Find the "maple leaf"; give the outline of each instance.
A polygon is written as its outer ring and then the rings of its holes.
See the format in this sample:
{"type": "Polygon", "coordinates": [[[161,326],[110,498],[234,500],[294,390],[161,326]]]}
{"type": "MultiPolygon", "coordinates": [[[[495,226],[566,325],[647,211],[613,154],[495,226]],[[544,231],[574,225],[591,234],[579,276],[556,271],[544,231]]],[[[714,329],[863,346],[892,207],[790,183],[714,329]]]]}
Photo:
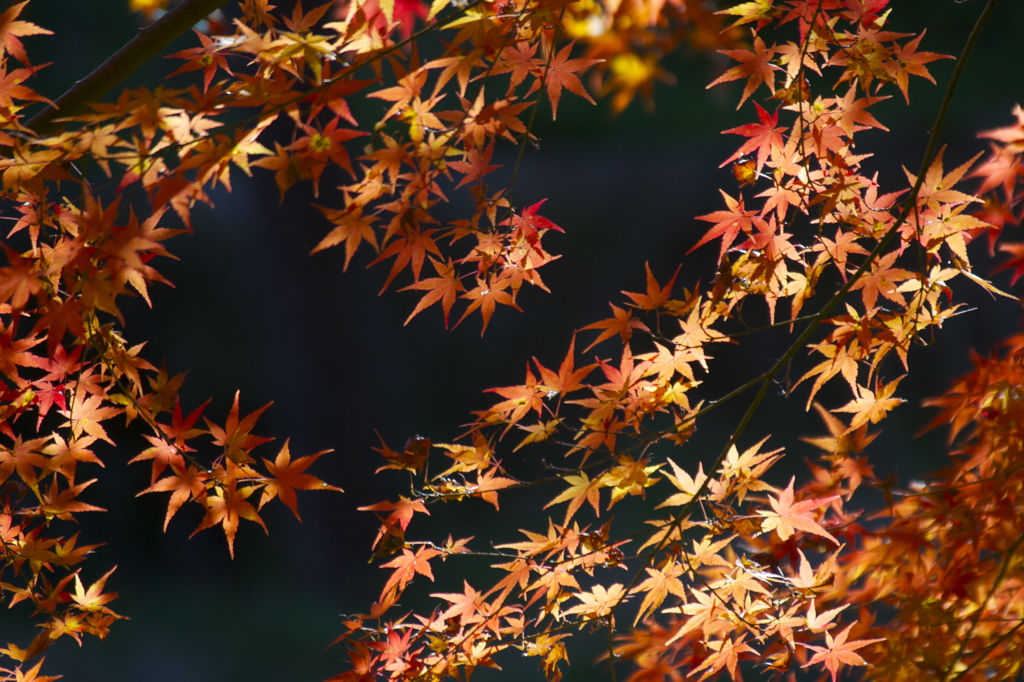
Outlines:
{"type": "Polygon", "coordinates": [[[685,600],[685,590],[679,577],[685,573],[682,565],[673,561],[663,568],[646,568],[649,577],[635,587],[633,593],[646,592],[634,621],[634,627],[641,619],[645,619],[658,609],[670,593],[685,600]]]}
{"type": "Polygon", "coordinates": [[[496,465],[487,471],[478,473],[477,480],[471,487],[471,491],[474,496],[478,496],[483,500],[494,506],[496,510],[500,510],[498,499],[497,491],[519,483],[519,481],[508,477],[495,475],[501,469],[496,465]]]}
{"type": "Polygon", "coordinates": [[[899,256],[899,252],[892,252],[881,257],[873,263],[870,271],[866,272],[850,287],[850,291],[862,290],[862,297],[865,308],[869,311],[874,308],[879,295],[905,306],[906,302],[903,296],[900,292],[898,283],[913,278],[915,274],[903,268],[894,267],[895,260],[899,256]]]}
{"type": "Polygon", "coordinates": [[[84,391],[77,391],[75,396],[67,410],[61,410],[60,414],[68,419],[63,425],[71,427],[72,434],[77,440],[83,432],[114,445],[114,441],[109,437],[101,422],[122,413],[123,409],[108,406],[104,406],[103,396],[97,395],[83,396],[84,391]]]}
{"type": "Polygon", "coordinates": [[[844,97],[831,100],[835,104],[836,108],[834,112],[830,112],[835,118],[836,125],[843,129],[848,138],[852,139],[855,132],[865,127],[872,127],[888,132],[888,128],[882,125],[866,108],[876,103],[890,98],[888,96],[878,97],[868,97],[856,99],[857,88],[855,86],[850,88],[844,97]]]}
{"type": "Polygon", "coordinates": [[[492,277],[487,281],[477,278],[477,287],[464,293],[461,297],[471,301],[455,326],[459,325],[466,317],[479,308],[483,319],[481,333],[483,337],[497,304],[507,305],[517,310],[521,310],[515,302],[512,296],[506,291],[511,283],[511,279],[507,277],[492,277]]]}
{"type": "Polygon", "coordinates": [[[632,300],[635,307],[642,310],[654,310],[668,303],[675,280],[682,266],[678,266],[672,277],[664,287],[660,286],[651,271],[649,263],[645,263],[647,279],[646,286],[646,293],[642,294],[623,291],[622,293],[632,300]]]}
{"type": "Polygon", "coordinates": [[[632,335],[634,329],[650,332],[649,328],[640,320],[633,317],[632,311],[620,308],[613,304],[609,304],[613,312],[613,317],[583,327],[579,330],[599,329],[603,330],[594,341],[585,348],[584,352],[601,342],[618,334],[624,344],[628,342],[632,335]]]}
{"type": "Polygon", "coordinates": [[[211,81],[218,70],[223,70],[229,75],[234,75],[227,60],[226,55],[222,53],[222,43],[193,28],[201,43],[201,47],[191,48],[167,55],[167,58],[180,58],[188,61],[170,74],[168,78],[175,75],[201,69],[203,73],[203,92],[208,92],[211,81]]]}
{"type": "Polygon", "coordinates": [[[406,319],[403,324],[407,325],[418,314],[435,303],[441,302],[443,311],[445,328],[449,327],[449,313],[458,295],[466,290],[451,259],[443,262],[428,256],[438,276],[431,278],[424,278],[398,291],[418,290],[426,292],[406,319]]]}
{"type": "Polygon", "coordinates": [[[628,107],[639,91],[642,95],[647,109],[653,112],[654,104],[653,96],[655,81],[660,81],[673,86],[677,79],[660,65],[661,54],[649,53],[642,56],[631,51],[615,54],[610,60],[607,70],[609,77],[604,83],[601,89],[601,96],[614,93],[611,103],[612,114],[616,115],[628,107]]]}
{"type": "Polygon", "coordinates": [[[534,411],[539,416],[544,408],[543,400],[547,393],[539,383],[527,364],[524,384],[504,387],[497,387],[485,390],[489,393],[496,393],[506,399],[490,407],[488,413],[497,415],[510,426],[523,419],[529,412],[534,411]]]}
{"type": "Polygon", "coordinates": [[[588,620],[599,619],[610,615],[615,607],[626,598],[627,591],[622,584],[616,583],[606,587],[596,584],[591,592],[580,592],[572,595],[583,603],[566,610],[563,615],[580,614],[588,620]]]}
{"type": "Polygon", "coordinates": [[[735,535],[724,538],[716,542],[712,541],[713,536],[709,534],[698,543],[697,539],[692,540],[693,550],[685,553],[690,569],[695,570],[702,566],[709,566],[730,567],[734,564],[717,554],[723,549],[729,546],[735,535]]]}
{"type": "Polygon", "coordinates": [[[674,494],[658,505],[657,508],[668,506],[679,506],[688,504],[702,487],[707,478],[703,471],[703,464],[699,462],[697,474],[691,478],[689,474],[669,458],[665,458],[673,469],[675,475],[663,472],[670,482],[682,492],[674,494]]]}
{"type": "Polygon", "coordinates": [[[362,207],[357,204],[352,203],[342,210],[315,205],[335,226],[314,248],[310,253],[313,254],[341,243],[345,242],[345,262],[342,270],[347,270],[352,258],[359,247],[364,241],[372,246],[375,251],[379,251],[374,225],[374,217],[364,215],[362,207]]]}
{"type": "Polygon", "coordinates": [[[194,428],[196,422],[212,399],[208,399],[184,418],[179,401],[176,398],[170,427],[160,423],[156,424],[166,438],[173,439],[175,448],[183,452],[189,452],[195,450],[186,444],[187,440],[206,433],[204,430],[194,428]]]}
{"type": "Polygon", "coordinates": [[[714,652],[701,665],[694,669],[693,673],[706,670],[700,679],[706,679],[716,674],[724,667],[728,670],[731,678],[735,682],[740,682],[738,663],[741,657],[750,658],[744,654],[756,656],[758,652],[745,643],[746,634],[742,634],[737,638],[728,637],[722,640],[709,640],[706,645],[708,649],[714,652]]]}
{"type": "Polygon", "coordinates": [[[767,47],[760,37],[754,37],[753,52],[744,49],[726,50],[718,50],[741,64],[731,68],[706,87],[710,88],[718,84],[743,78],[748,79],[737,107],[738,110],[746,100],[757,88],[761,83],[765,83],[773,94],[775,93],[775,75],[781,68],[772,63],[775,47],[767,47]]]}
{"type": "Polygon", "coordinates": [[[568,350],[560,366],[557,374],[539,363],[536,358],[531,358],[541,376],[541,383],[548,391],[560,395],[568,394],[583,387],[582,380],[586,378],[597,365],[593,363],[577,369],[574,368],[575,345],[575,335],[574,333],[568,350]]]}
{"type": "Polygon", "coordinates": [[[774,127],[778,122],[778,110],[771,114],[755,102],[755,106],[760,124],[747,124],[724,131],[723,134],[736,134],[750,137],[736,152],[719,166],[723,167],[733,161],[742,157],[755,150],[757,151],[755,172],[755,176],[760,173],[765,162],[770,154],[774,155],[782,150],[784,145],[781,133],[785,131],[786,127],[774,127]]]}
{"type": "Polygon", "coordinates": [[[483,600],[483,594],[471,587],[468,582],[464,580],[464,593],[434,593],[429,596],[443,599],[451,603],[450,607],[440,615],[445,621],[457,616],[459,625],[466,625],[481,622],[483,619],[480,614],[485,611],[486,604],[483,600]]]}
{"type": "MultiPolygon", "coordinates": [[[[89,448],[97,439],[91,436],[66,441],[58,433],[54,433],[52,443],[43,448],[40,452],[51,457],[46,466],[47,471],[58,471],[65,477],[69,484],[73,482],[78,462],[88,462],[104,466],[103,462],[89,448]]],[[[3,474],[4,468],[0,464],[0,479],[4,478],[3,474]]]]}
{"type": "Polygon", "coordinates": [[[417,574],[423,575],[434,582],[434,577],[429,562],[432,559],[442,555],[442,552],[434,548],[426,546],[419,546],[414,554],[409,548],[402,548],[402,554],[388,562],[380,565],[384,568],[396,568],[388,579],[383,590],[382,595],[392,591],[401,592],[413,578],[417,574]]]}
{"type": "Polygon", "coordinates": [[[128,463],[134,463],[139,461],[152,460],[151,483],[155,483],[168,465],[176,465],[180,468],[185,467],[185,461],[178,449],[161,438],[145,435],[144,437],[150,442],[151,447],[145,449],[138,455],[132,458],[128,463]]]}
{"type": "Polygon", "coordinates": [[[890,76],[894,79],[905,98],[906,103],[909,104],[908,82],[910,74],[922,77],[934,84],[935,80],[924,65],[940,59],[952,59],[952,56],[928,52],[918,52],[917,47],[925,34],[923,30],[920,35],[902,45],[896,44],[893,50],[892,59],[885,62],[883,66],[890,76]]]}
{"type": "MultiPolygon", "coordinates": [[[[20,667],[14,671],[15,678],[6,678],[14,682],[54,682],[63,677],[62,675],[52,676],[39,676],[41,667],[45,661],[45,657],[42,657],[37,664],[27,671],[23,671],[20,667]]],[[[0,649],[0,651],[17,660],[24,660],[27,658],[28,650],[20,650],[12,644],[9,649],[0,649]]],[[[45,636],[49,633],[41,633],[45,636]]]]}
{"type": "Polygon", "coordinates": [[[780,458],[781,448],[763,453],[759,452],[760,447],[767,441],[766,437],[740,454],[735,445],[730,446],[721,468],[722,479],[735,489],[738,499],[742,501],[748,491],[759,491],[772,489],[768,484],[761,480],[761,476],[780,458]]]}
{"type": "Polygon", "coordinates": [[[858,363],[859,357],[850,356],[850,345],[837,346],[833,344],[824,343],[813,347],[819,352],[825,355],[827,359],[810,370],[798,380],[797,385],[815,375],[818,377],[813,384],[806,406],[809,408],[815,396],[822,386],[837,374],[841,374],[854,391],[856,388],[856,381],[859,368],[858,363]]]}
{"type": "Polygon", "coordinates": [[[117,593],[103,593],[105,584],[110,575],[116,570],[115,566],[85,590],[79,574],[75,572],[75,592],[70,596],[72,600],[78,604],[80,608],[86,611],[109,611],[104,605],[117,598],[117,593]]]}
{"type": "Polygon", "coordinates": [[[826,646],[822,647],[817,645],[803,644],[806,648],[816,652],[802,667],[807,667],[819,663],[823,664],[831,674],[832,682],[836,682],[837,673],[842,664],[857,666],[868,665],[861,656],[853,652],[865,646],[886,640],[879,638],[866,640],[846,641],[850,631],[857,623],[853,623],[833,638],[830,633],[826,632],[826,646]]]}
{"type": "Polygon", "coordinates": [[[398,502],[380,502],[373,505],[359,507],[359,511],[390,511],[389,517],[384,519],[372,546],[374,552],[370,560],[371,562],[378,557],[391,554],[405,546],[404,533],[416,512],[429,515],[429,512],[421,499],[410,499],[400,495],[398,502]]]}
{"type": "Polygon", "coordinates": [[[465,161],[448,161],[446,165],[465,175],[456,186],[457,189],[471,182],[483,182],[484,176],[501,167],[500,163],[493,166],[490,162],[494,151],[494,143],[493,141],[482,151],[475,148],[471,149],[467,152],[465,161]]]}
{"type": "Polygon", "coordinates": [[[296,160],[295,155],[279,143],[275,142],[275,152],[271,155],[266,156],[251,162],[251,166],[261,167],[274,171],[274,178],[279,191],[280,202],[282,203],[286,192],[291,187],[299,180],[308,176],[307,171],[300,167],[296,160]]]}
{"type": "Polygon", "coordinates": [[[407,470],[415,474],[423,469],[427,461],[431,444],[431,440],[417,435],[408,440],[403,451],[399,453],[389,448],[381,435],[376,433],[381,443],[381,447],[374,447],[375,452],[380,453],[389,463],[377,469],[375,473],[388,469],[407,470]]]}
{"type": "Polygon", "coordinates": [[[273,463],[263,458],[271,479],[265,486],[257,510],[262,509],[264,505],[275,497],[279,498],[293,513],[301,521],[296,504],[295,490],[331,490],[343,492],[339,487],[331,486],[313,476],[303,473],[317,458],[334,450],[324,450],[311,455],[302,457],[292,462],[287,439],[273,463]]]}
{"type": "Polygon", "coordinates": [[[723,237],[720,249],[719,262],[723,259],[725,253],[742,232],[750,233],[752,229],[752,219],[757,215],[757,211],[746,211],[742,194],[737,201],[723,191],[719,190],[725,200],[728,210],[715,212],[695,218],[716,224],[692,247],[686,253],[690,253],[706,243],[718,237],[723,237]]]}
{"type": "MultiPolygon", "coordinates": [[[[472,433],[473,446],[454,444],[439,444],[435,446],[447,450],[446,455],[454,460],[453,465],[435,478],[444,477],[456,472],[464,472],[483,471],[491,466],[493,452],[489,442],[479,431],[472,433]]],[[[408,443],[405,449],[409,449],[408,443]]]]}
{"type": "Polygon", "coordinates": [[[10,7],[0,15],[0,59],[7,52],[23,64],[30,65],[29,59],[19,38],[24,36],[35,35],[53,35],[52,31],[40,27],[33,23],[16,19],[29,1],[25,0],[10,7]]]}
{"type": "MultiPolygon", "coordinates": [[[[937,210],[944,205],[954,206],[966,203],[983,201],[976,196],[953,189],[968,172],[983,152],[980,152],[964,163],[947,173],[944,172],[943,158],[946,147],[942,146],[927,170],[917,197],[918,204],[937,210]]],[[[912,187],[917,183],[919,177],[903,168],[912,187]]]]}
{"type": "Polygon", "coordinates": [[[609,509],[627,495],[636,495],[645,496],[645,489],[661,480],[650,476],[660,470],[661,464],[644,466],[647,462],[643,459],[637,459],[627,456],[620,456],[616,465],[604,473],[601,479],[606,487],[611,487],[611,498],[608,505],[609,509]]]}
{"type": "MultiPolygon", "coordinates": [[[[48,452],[44,447],[50,439],[46,438],[23,441],[20,433],[10,448],[0,446],[0,483],[6,482],[12,472],[16,470],[23,483],[34,487],[37,482],[36,468],[42,470],[49,468],[50,462],[42,453],[48,452]]],[[[58,434],[53,434],[58,438],[58,434]]],[[[68,478],[69,483],[72,478],[68,478]]]]}
{"type": "Polygon", "coordinates": [[[825,237],[819,237],[819,243],[812,246],[811,251],[822,251],[822,257],[829,257],[838,269],[844,283],[847,281],[847,264],[849,254],[868,255],[869,251],[855,242],[860,237],[854,231],[837,230],[834,242],[825,237]]]}
{"type": "Polygon", "coordinates": [[[191,537],[205,529],[221,524],[228,543],[230,556],[234,559],[234,540],[242,518],[258,523],[266,533],[270,533],[253,505],[246,501],[253,491],[251,488],[238,489],[236,480],[232,479],[226,486],[219,486],[214,488],[215,494],[206,496],[204,504],[207,508],[206,514],[199,525],[190,536],[191,537]]]}
{"type": "Polygon", "coordinates": [[[842,457],[859,454],[878,436],[878,432],[871,434],[866,433],[868,428],[866,424],[853,431],[847,429],[843,423],[829,412],[820,404],[815,401],[814,406],[819,415],[825,423],[830,433],[829,437],[802,437],[801,440],[820,448],[830,455],[842,457]]]}
{"type": "Polygon", "coordinates": [[[751,0],[714,13],[717,14],[730,14],[740,17],[729,27],[731,28],[756,21],[758,22],[758,30],[760,30],[774,9],[773,4],[774,0],[751,0]]]}
{"type": "MultiPolygon", "coordinates": [[[[846,604],[839,607],[828,610],[820,614],[816,612],[815,599],[810,599],[806,620],[807,628],[812,632],[824,632],[832,627],[834,617],[850,606],[846,604]]],[[[801,550],[800,555],[803,561],[801,565],[801,573],[803,574],[805,570],[809,575],[810,571],[805,558],[801,550]]]]}
{"type": "Polygon", "coordinates": [[[173,491],[170,498],[163,528],[165,533],[170,520],[182,505],[192,497],[201,502],[205,500],[206,492],[206,484],[210,477],[207,473],[200,470],[194,465],[184,467],[177,463],[172,461],[170,465],[173,473],[153,483],[147,488],[136,495],[138,496],[153,492],[164,492],[173,491]]]}
{"type": "MultiPolygon", "coordinates": [[[[843,547],[839,547],[833,555],[822,564],[817,571],[813,570],[802,550],[797,550],[800,560],[798,572],[796,576],[790,576],[789,581],[797,590],[812,594],[822,591],[830,584],[835,572],[835,559],[843,547]]],[[[815,621],[817,616],[813,617],[809,611],[807,622],[815,621]]]]}
{"type": "Polygon", "coordinates": [[[894,408],[905,401],[904,399],[891,397],[898,385],[907,376],[904,375],[880,388],[876,380],[875,392],[863,387],[857,386],[857,397],[846,405],[832,411],[855,413],[845,433],[850,433],[869,422],[876,423],[880,421],[894,408]]]}
{"type": "Polygon", "coordinates": [[[544,230],[553,230],[564,233],[563,229],[548,219],[537,214],[539,210],[547,200],[542,198],[541,200],[526,208],[520,213],[514,214],[508,221],[501,223],[513,225],[526,239],[532,245],[538,244],[539,234],[544,230]]]}
{"type": "Polygon", "coordinates": [[[664,644],[669,645],[695,630],[701,628],[706,639],[710,639],[712,634],[723,630],[722,614],[728,611],[722,599],[715,594],[708,594],[701,590],[693,590],[692,594],[696,601],[684,604],[682,606],[666,608],[663,612],[668,613],[681,613],[691,616],[664,644]]]}
{"type": "Polygon", "coordinates": [[[839,498],[839,496],[805,500],[795,503],[793,486],[795,479],[794,476],[787,488],[780,493],[777,498],[768,497],[772,510],[760,510],[756,512],[764,517],[761,526],[762,533],[774,530],[782,541],[788,540],[797,530],[811,533],[828,539],[837,545],[841,544],[814,519],[814,511],[839,498]]]}
{"type": "Polygon", "coordinates": [[[595,64],[603,62],[603,59],[586,59],[582,58],[572,59],[568,58],[576,42],[570,42],[559,52],[551,57],[544,72],[544,76],[548,97],[552,107],[553,121],[557,116],[557,109],[562,89],[564,88],[584,98],[592,104],[596,103],[585,89],[575,73],[595,64]]]}
{"type": "Polygon", "coordinates": [[[571,474],[563,477],[564,481],[570,485],[568,489],[562,492],[542,508],[546,509],[561,502],[570,501],[566,514],[564,525],[568,523],[584,502],[588,502],[594,510],[595,516],[600,516],[600,490],[603,486],[601,477],[591,480],[585,472],[581,471],[578,475],[571,474]]]}
{"type": "Polygon", "coordinates": [[[249,433],[262,413],[274,403],[270,402],[239,420],[239,403],[240,391],[236,391],[233,404],[223,428],[211,422],[208,418],[204,418],[214,439],[213,444],[224,447],[224,456],[236,464],[245,464],[253,461],[249,456],[249,451],[261,444],[269,442],[274,438],[253,436],[249,433]]]}

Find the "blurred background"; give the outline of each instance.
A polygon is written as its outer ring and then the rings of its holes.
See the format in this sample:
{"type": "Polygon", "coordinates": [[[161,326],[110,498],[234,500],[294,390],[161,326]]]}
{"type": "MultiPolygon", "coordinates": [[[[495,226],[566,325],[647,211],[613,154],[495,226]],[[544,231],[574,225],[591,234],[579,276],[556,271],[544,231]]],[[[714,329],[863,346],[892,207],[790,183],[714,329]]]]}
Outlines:
{"type": "MultiPolygon", "coordinates": [[[[717,168],[740,142],[719,132],[751,120],[752,104],[735,112],[741,85],[704,88],[729,65],[721,56],[680,54],[663,64],[679,80],[675,86],[658,86],[653,114],[636,102],[617,117],[570,95],[562,99],[557,126],[539,116],[540,148],[526,153],[514,199],[522,206],[547,198],[543,213],[566,231],[546,238],[548,248],[565,256],[541,272],[552,293],[525,291],[520,301],[525,313],[499,309],[482,339],[478,316],[447,332],[435,308],[402,325],[418,298],[410,293],[378,293],[387,269],[364,269],[370,258],[363,252],[345,274],[341,249],[308,255],[329,228],[303,185],[292,189],[282,206],[270,173],[234,177],[234,193],[214,193],[215,209],[196,209],[194,235],[174,238],[168,247],[180,260],[159,267],[176,287],[153,287],[154,310],[135,300],[127,308],[129,342],[148,341],[146,356],[174,374],[189,371],[182,397],[185,411],[212,397],[205,416],[222,421],[239,389],[243,414],[274,400],[255,433],[279,439],[261,448],[269,459],[287,437],[294,457],[333,447],[310,472],[347,492],[300,494],[301,524],[280,505],[265,508],[268,537],[253,524],[242,524],[232,562],[219,528],[187,539],[201,518],[197,509],[183,508],[162,535],[166,495],[135,496],[148,485],[149,466],[125,464],[145,444],[138,435],[123,435],[125,449],[105,455],[106,469],[86,500],[110,511],[82,517],[82,542],[103,542],[93,566],[119,566],[107,586],[121,594],[113,607],[133,620],[115,625],[108,641],[59,641],[47,654],[45,671],[73,682],[144,681],[321,680],[343,671],[342,649],[323,650],[341,631],[340,614],[365,611],[388,574],[367,562],[378,522],[355,508],[409,491],[401,473],[372,474],[381,463],[375,430],[395,449],[416,434],[449,443],[491,398],[483,389],[521,382],[531,356],[552,367],[562,359],[573,330],[607,316],[609,301],[621,304],[621,290],[642,291],[645,262],[663,283],[708,226],[692,217],[720,209],[719,187],[736,194],[729,168],[717,168]]],[[[908,402],[896,412],[870,450],[879,474],[907,481],[942,465],[945,434],[913,438],[930,417],[919,404],[969,368],[968,349],[986,352],[994,342],[1019,328],[1020,309],[1014,301],[994,300],[979,289],[965,292],[974,311],[951,320],[934,342],[911,355],[911,376],[899,389],[908,402]]],[[[947,170],[988,147],[975,132],[1011,124],[1011,106],[1024,99],[1024,71],[1019,66],[1024,17],[1018,2],[1003,2],[970,61],[945,128],[947,170]]],[[[123,0],[33,0],[21,16],[56,33],[25,41],[35,63],[50,62],[36,88],[54,98],[133,37],[142,23],[123,0]]],[[[911,108],[895,97],[880,105],[874,115],[893,132],[865,132],[859,152],[880,151],[869,163],[890,191],[905,186],[901,165],[916,171],[953,61],[929,64],[940,85],[911,81],[911,108]]],[[[983,2],[894,0],[889,29],[916,33],[927,26],[922,50],[958,54],[983,2]]],[[[783,486],[815,450],[796,438],[824,432],[816,415],[803,413],[804,396],[771,399],[748,432],[751,444],[770,431],[775,448],[786,444],[792,462],[778,465],[772,479],[783,486]]],[[[543,518],[524,518],[528,501],[503,500],[503,515],[483,504],[431,508],[430,524],[413,525],[409,537],[459,537],[479,532],[467,520],[488,522],[496,537],[512,542],[519,527],[543,528],[543,518]]],[[[765,368],[785,349],[781,335],[750,349],[718,348],[706,395],[719,395],[765,368]]],[[[715,455],[734,425],[742,403],[710,415],[691,442],[672,455],[680,464],[715,455]]],[[[717,247],[707,246],[686,258],[678,285],[711,280],[717,247]]],[[[27,642],[23,612],[0,611],[0,642],[27,642]]],[[[571,649],[567,680],[591,679],[594,650],[571,649]]],[[[177,62],[151,63],[129,85],[159,85],[177,62]]],[[[452,563],[426,593],[460,590],[462,572],[452,563]]],[[[511,168],[514,150],[505,147],[493,160],[511,168]]],[[[543,487],[523,494],[547,500],[558,491],[543,487]]],[[[339,202],[325,178],[321,203],[339,202]]],[[[187,35],[166,53],[198,44],[187,35]]],[[[531,660],[525,663],[529,679],[543,679],[531,660]]],[[[984,246],[971,252],[984,274],[984,246]]],[[[290,14],[292,0],[276,3],[290,14]]]]}

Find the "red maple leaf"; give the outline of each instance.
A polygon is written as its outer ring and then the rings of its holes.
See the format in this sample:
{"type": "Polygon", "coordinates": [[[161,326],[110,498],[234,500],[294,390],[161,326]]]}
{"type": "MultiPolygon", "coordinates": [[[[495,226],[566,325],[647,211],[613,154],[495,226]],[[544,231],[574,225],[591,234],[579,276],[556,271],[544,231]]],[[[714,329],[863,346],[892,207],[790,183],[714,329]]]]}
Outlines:
{"type": "Polygon", "coordinates": [[[785,131],[786,127],[774,127],[778,122],[778,110],[771,114],[754,102],[760,123],[756,124],[747,124],[724,131],[723,134],[736,134],[745,136],[750,138],[731,156],[719,166],[723,167],[732,161],[740,158],[757,149],[756,173],[760,173],[763,166],[769,155],[783,149],[784,143],[781,133],[785,131]]]}

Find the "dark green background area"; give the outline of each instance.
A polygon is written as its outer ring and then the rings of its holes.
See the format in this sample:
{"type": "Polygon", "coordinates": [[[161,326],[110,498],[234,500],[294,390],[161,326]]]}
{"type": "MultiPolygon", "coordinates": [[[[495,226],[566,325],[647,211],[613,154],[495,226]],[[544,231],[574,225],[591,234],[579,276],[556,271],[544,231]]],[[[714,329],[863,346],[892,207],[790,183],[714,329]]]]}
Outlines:
{"type": "MultiPolygon", "coordinates": [[[[117,563],[107,587],[121,593],[113,606],[133,620],[115,625],[108,641],[60,642],[48,652],[46,670],[71,682],[188,680],[192,682],[320,680],[341,671],[342,650],[322,651],[341,630],[339,614],[365,610],[387,574],[367,563],[376,519],[355,508],[408,491],[402,474],[371,475],[378,465],[376,429],[394,448],[416,433],[442,443],[456,438],[472,412],[491,403],[483,388],[518,383],[531,356],[552,367],[561,360],[573,330],[607,315],[607,301],[621,303],[621,290],[643,290],[645,261],[664,282],[682,259],[681,285],[712,279],[716,245],[682,258],[708,226],[693,217],[720,209],[719,186],[735,196],[735,181],[719,165],[741,141],[719,132],[753,119],[752,103],[734,111],[742,86],[736,84],[704,89],[728,64],[723,58],[679,54],[665,62],[680,83],[657,89],[656,114],[646,114],[636,102],[617,118],[569,94],[562,98],[557,124],[539,116],[540,149],[526,152],[514,200],[524,206],[548,197],[543,213],[566,231],[546,238],[550,249],[565,256],[541,272],[554,294],[530,291],[520,297],[525,313],[499,309],[483,339],[477,318],[446,332],[434,308],[402,326],[417,297],[409,293],[377,294],[387,270],[363,268],[371,260],[364,252],[344,274],[340,249],[308,256],[328,228],[305,187],[295,187],[282,207],[269,173],[233,177],[235,192],[213,194],[216,210],[196,209],[194,235],[173,239],[169,249],[182,260],[158,265],[176,287],[153,287],[154,310],[135,300],[127,306],[129,342],[149,341],[146,356],[175,373],[189,371],[182,399],[187,410],[213,396],[207,416],[222,421],[238,389],[245,413],[273,400],[256,433],[280,439],[260,449],[269,459],[286,436],[295,457],[334,447],[311,471],[347,492],[300,494],[301,525],[277,504],[265,509],[270,537],[246,522],[239,534],[232,562],[219,529],[188,538],[201,516],[187,506],[161,535],[166,496],[134,496],[149,483],[147,465],[126,466],[129,449],[110,454],[86,500],[110,511],[81,517],[83,541],[108,543],[89,562],[87,582],[117,563]]],[[[967,349],[985,350],[1019,325],[1019,308],[1013,301],[993,301],[979,290],[966,292],[976,311],[951,320],[935,342],[911,356],[911,375],[899,392],[907,399],[871,449],[880,473],[907,480],[941,464],[944,434],[912,439],[929,416],[919,403],[968,368],[967,349]]],[[[1012,104],[1024,100],[1024,70],[1019,63],[1024,10],[1018,1],[1004,0],[965,73],[943,136],[949,143],[947,170],[987,147],[976,131],[1010,124],[1012,104]]],[[[23,17],[55,31],[56,35],[25,40],[36,62],[49,62],[38,89],[54,98],[133,36],[139,26],[122,1],[33,0],[23,17]]],[[[939,86],[914,78],[909,108],[897,94],[874,113],[892,132],[865,132],[858,151],[880,154],[866,163],[891,191],[906,185],[901,166],[916,170],[953,61],[929,64],[939,86]]],[[[415,538],[492,533],[496,542],[515,540],[515,528],[543,529],[536,503],[557,494],[553,486],[511,497],[500,516],[482,502],[432,508],[432,519],[410,530],[415,538]]],[[[984,3],[947,0],[894,0],[891,29],[926,33],[921,49],[957,54],[984,3]]],[[[796,438],[822,433],[817,417],[803,413],[806,391],[769,400],[741,447],[772,433],[771,446],[787,446],[793,462],[778,465],[772,480],[782,486],[814,451],[796,438]]],[[[703,390],[710,398],[763,370],[784,351],[784,334],[747,346],[716,348],[714,370],[703,390]]],[[[714,456],[737,421],[741,403],[708,416],[693,441],[670,455],[686,467],[714,456]]],[[[22,608],[0,612],[0,643],[29,641],[22,608]]],[[[131,84],[184,86],[188,79],[163,81],[176,62],[150,64],[131,84]]],[[[423,592],[462,590],[459,564],[448,562],[423,592]]],[[[572,649],[568,679],[592,679],[594,650],[572,649]]],[[[321,204],[338,203],[337,179],[323,182],[321,204]]],[[[509,171],[515,152],[508,146],[495,157],[509,171]]],[[[538,465],[539,455],[523,451],[518,467],[538,465]]],[[[145,447],[138,434],[124,434],[125,447],[145,447]]],[[[831,406],[846,398],[838,391],[821,395],[831,406]]],[[[170,51],[196,44],[187,36],[170,51]]],[[[528,659],[529,679],[542,678],[528,659]]]]}

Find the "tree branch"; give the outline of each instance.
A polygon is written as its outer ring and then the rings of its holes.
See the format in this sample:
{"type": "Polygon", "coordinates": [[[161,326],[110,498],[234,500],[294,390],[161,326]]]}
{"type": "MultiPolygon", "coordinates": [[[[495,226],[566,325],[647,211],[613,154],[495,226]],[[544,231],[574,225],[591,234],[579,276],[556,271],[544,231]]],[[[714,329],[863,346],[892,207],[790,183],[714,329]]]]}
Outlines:
{"type": "Polygon", "coordinates": [[[87,103],[98,101],[144,64],[154,57],[176,38],[228,1],[224,0],[185,0],[153,24],[140,30],[139,34],[82,80],[78,81],[51,105],[30,119],[26,126],[42,136],[53,131],[55,118],[59,115],[63,117],[77,115],[85,112],[87,103]]]}

